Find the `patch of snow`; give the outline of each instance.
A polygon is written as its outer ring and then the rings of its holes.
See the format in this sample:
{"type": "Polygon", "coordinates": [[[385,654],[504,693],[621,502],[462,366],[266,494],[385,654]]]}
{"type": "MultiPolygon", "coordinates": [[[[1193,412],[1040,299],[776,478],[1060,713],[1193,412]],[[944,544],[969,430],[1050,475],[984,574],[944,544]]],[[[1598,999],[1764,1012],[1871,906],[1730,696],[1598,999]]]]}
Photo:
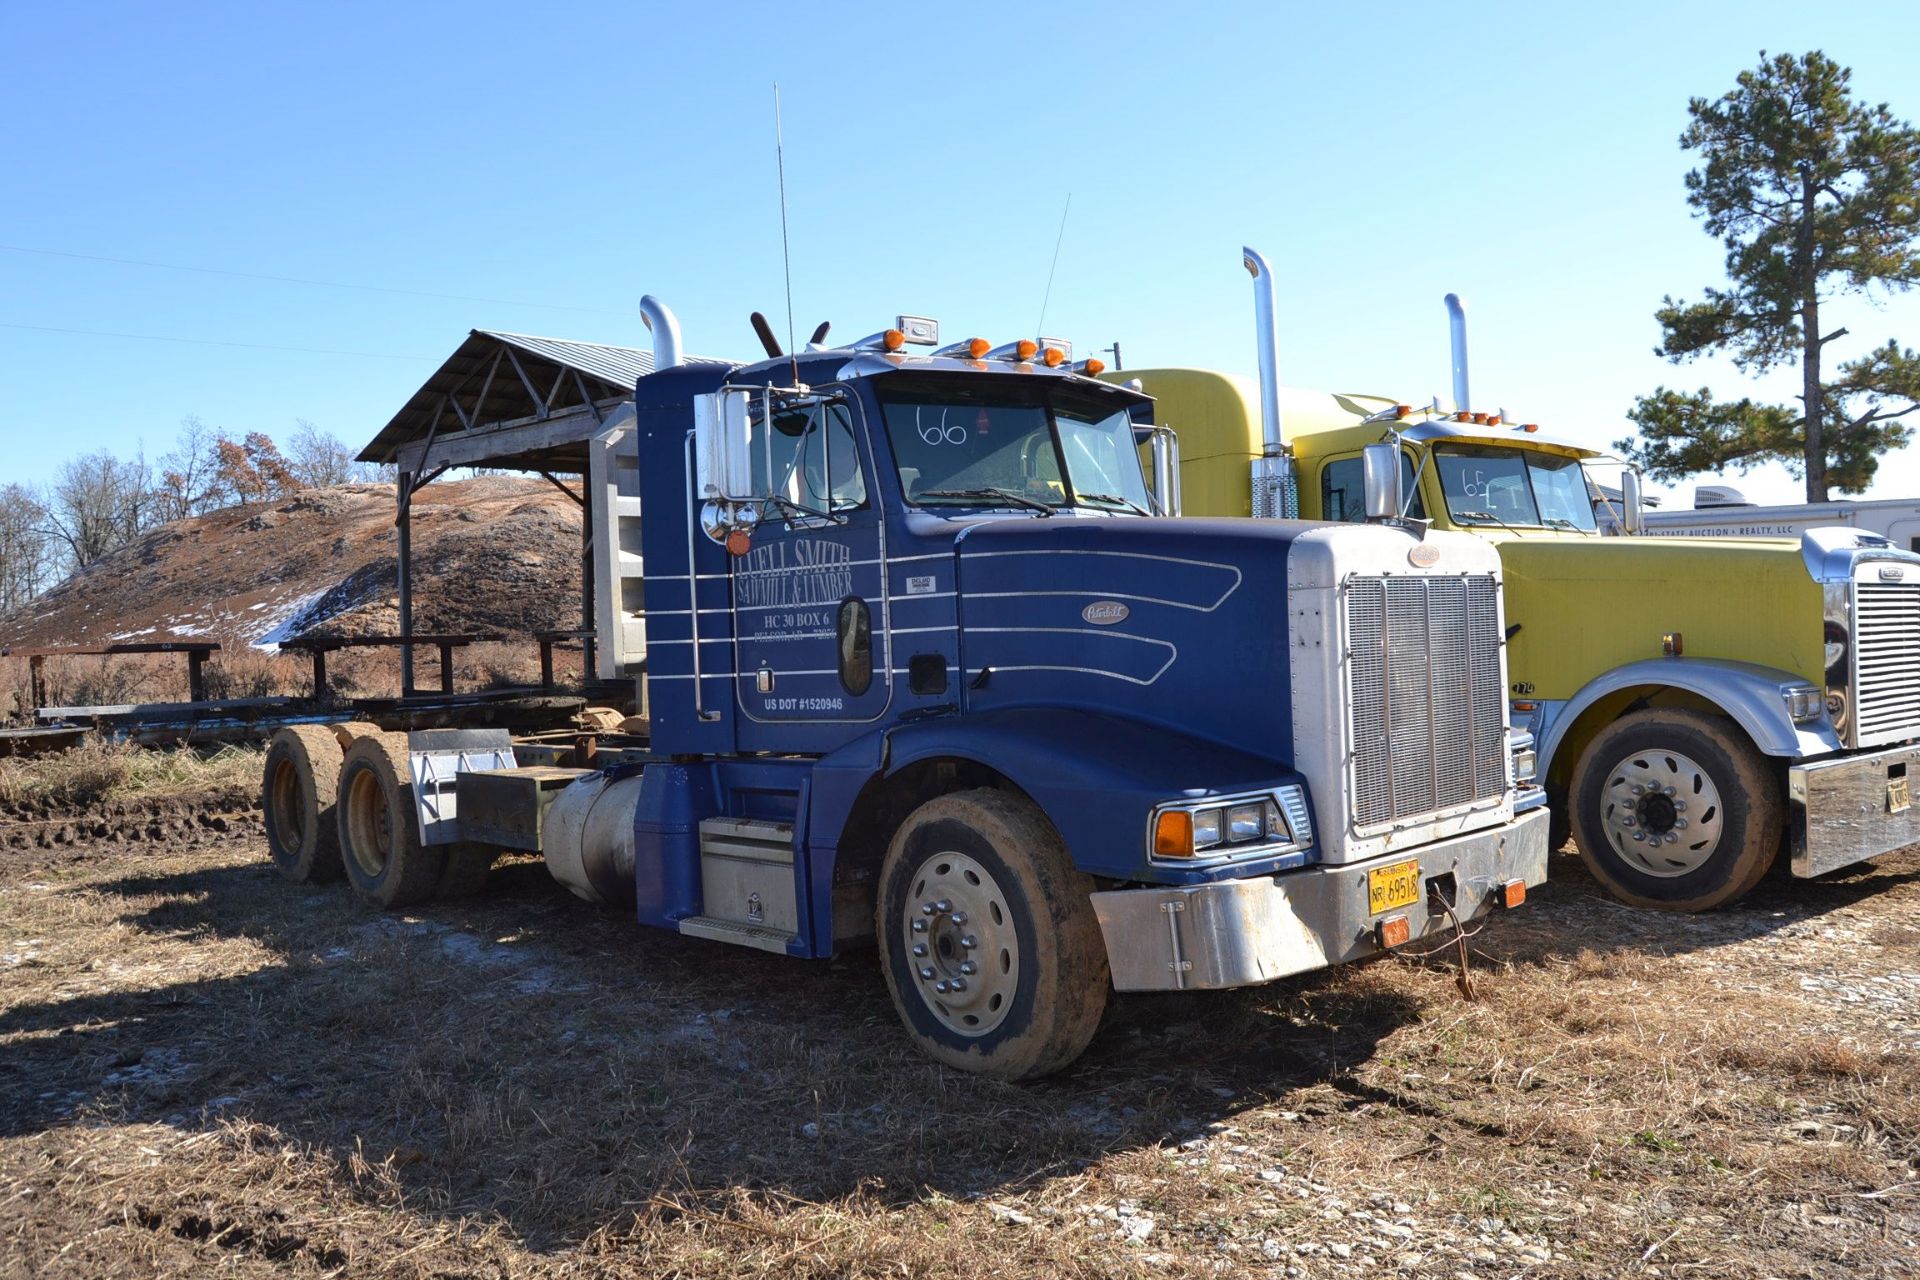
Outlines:
{"type": "Polygon", "coordinates": [[[252,607],[256,610],[270,610],[263,617],[252,621],[265,625],[263,632],[250,643],[252,648],[275,653],[279,652],[281,644],[299,634],[312,621],[307,616],[312,608],[328,592],[324,589],[280,602],[263,602],[252,607]]]}
{"type": "Polygon", "coordinates": [[[109,642],[117,642],[130,640],[142,636],[157,633],[158,627],[147,627],[113,634],[109,636],[109,642]]]}

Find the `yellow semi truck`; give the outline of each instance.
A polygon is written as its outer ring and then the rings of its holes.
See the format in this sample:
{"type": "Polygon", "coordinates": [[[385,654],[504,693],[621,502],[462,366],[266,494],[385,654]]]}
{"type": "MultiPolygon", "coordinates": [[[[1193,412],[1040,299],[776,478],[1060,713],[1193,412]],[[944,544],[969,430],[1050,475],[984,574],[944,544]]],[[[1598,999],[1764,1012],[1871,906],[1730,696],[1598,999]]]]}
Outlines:
{"type": "MultiPolygon", "coordinates": [[[[1470,408],[1462,311],[1453,297],[1455,412],[1376,397],[1284,389],[1278,384],[1270,268],[1249,248],[1243,259],[1255,281],[1260,380],[1200,369],[1146,369],[1107,374],[1153,395],[1155,421],[1178,435],[1177,500],[1186,515],[1288,515],[1336,521],[1377,520],[1474,533],[1498,545],[1506,578],[1512,724],[1532,732],[1554,816],[1553,847],[1571,834],[1595,875],[1624,902],[1673,910],[1707,910],[1745,895],[1788,848],[1793,875],[1809,877],[1920,841],[1920,809],[1912,805],[1913,778],[1920,773],[1920,557],[1853,530],[1814,530],[1793,541],[1602,536],[1585,465],[1602,454],[1470,408]]],[[[1638,476],[1627,472],[1620,517],[1637,529],[1638,476]]],[[[1442,676],[1438,667],[1403,674],[1412,683],[1442,676]]]]}

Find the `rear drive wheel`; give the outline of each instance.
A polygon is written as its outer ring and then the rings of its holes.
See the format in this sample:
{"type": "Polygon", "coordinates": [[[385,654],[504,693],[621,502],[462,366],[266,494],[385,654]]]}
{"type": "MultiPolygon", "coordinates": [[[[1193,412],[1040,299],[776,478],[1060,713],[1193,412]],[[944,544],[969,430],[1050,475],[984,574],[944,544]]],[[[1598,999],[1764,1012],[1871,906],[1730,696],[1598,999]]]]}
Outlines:
{"type": "Polygon", "coordinates": [[[421,844],[409,770],[407,736],[400,733],[377,733],[357,738],[346,751],[341,768],[336,810],[340,847],[348,880],[361,897],[383,907],[399,907],[431,898],[446,867],[446,849],[421,844]]]}
{"type": "Polygon", "coordinates": [[[1751,890],[1764,876],[1780,849],[1785,814],[1780,790],[1765,758],[1730,718],[1689,711],[1650,709],[1628,715],[1603,729],[1582,754],[1575,771],[1572,794],[1574,837],[1591,871],[1616,897],[1634,905],[1675,911],[1702,911],[1733,902],[1751,890]]]}
{"type": "Polygon", "coordinates": [[[919,806],[896,832],[882,867],[876,926],[888,988],[909,1035],[922,1050],[947,1065],[1010,1079],[1030,1078],[1061,1069],[1076,1059],[1093,1037],[1108,1000],[1111,982],[1102,936],[1090,900],[1094,882],[1074,868],[1058,833],[1030,801],[984,788],[938,798],[919,806]]]}
{"type": "Polygon", "coordinates": [[[343,752],[331,727],[304,725],[281,728],[271,738],[263,767],[262,806],[268,846],[277,870],[287,879],[297,883],[333,881],[342,876],[342,862],[334,808],[343,752]]]}

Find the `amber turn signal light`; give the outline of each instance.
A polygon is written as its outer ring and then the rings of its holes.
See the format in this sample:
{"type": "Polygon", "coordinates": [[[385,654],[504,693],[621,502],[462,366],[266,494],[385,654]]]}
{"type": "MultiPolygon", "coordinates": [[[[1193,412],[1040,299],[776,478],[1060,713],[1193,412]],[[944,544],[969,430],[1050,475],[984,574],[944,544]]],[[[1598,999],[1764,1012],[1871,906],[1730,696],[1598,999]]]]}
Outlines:
{"type": "Polygon", "coordinates": [[[1501,902],[1507,908],[1517,908],[1525,902],[1527,885],[1524,880],[1517,879],[1506,882],[1502,887],[1501,902]]]}
{"type": "Polygon", "coordinates": [[[1410,938],[1410,922],[1406,915],[1397,915],[1378,921],[1377,928],[1378,945],[1385,950],[1405,944],[1410,938]]]}
{"type": "Polygon", "coordinates": [[[1168,810],[1159,814],[1155,822],[1154,848],[1155,856],[1190,857],[1193,852],[1193,826],[1192,815],[1186,811],[1168,810]]]}

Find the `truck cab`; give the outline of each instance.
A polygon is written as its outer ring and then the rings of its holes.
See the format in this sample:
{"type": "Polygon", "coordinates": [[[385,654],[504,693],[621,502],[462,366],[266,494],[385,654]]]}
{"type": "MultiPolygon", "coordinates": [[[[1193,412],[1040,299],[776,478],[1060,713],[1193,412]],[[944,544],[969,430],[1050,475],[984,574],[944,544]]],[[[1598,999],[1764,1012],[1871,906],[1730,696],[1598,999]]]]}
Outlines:
{"type": "Polygon", "coordinates": [[[1052,342],[939,344],[933,322],[909,317],[861,342],[741,363],[685,359],[671,312],[649,298],[657,369],[636,382],[634,408],[595,439],[603,673],[636,680],[648,739],[542,758],[520,745],[503,759],[433,765],[427,741],[381,772],[379,743],[352,742],[338,773],[347,872],[366,895],[393,905],[432,888],[431,873],[374,882],[354,848],[387,830],[382,866],[477,842],[540,850],[556,877],[580,894],[687,936],[809,959],[875,945],[899,1016],[913,1042],[944,1063],[1018,1079],[1064,1067],[1092,1038],[1111,992],[1238,987],[1372,955],[1486,913],[1518,906],[1546,874],[1545,810],[1522,811],[1523,755],[1508,730],[1500,561],[1481,539],[1404,527],[1165,518],[1178,501],[1147,395],[1105,382],[1052,342]],[[453,798],[436,795],[438,824],[376,821],[379,777],[453,778],[453,798]]]}
{"type": "MultiPolygon", "coordinates": [[[[1850,530],[1815,531],[1795,540],[1725,540],[1602,536],[1607,521],[1638,524],[1630,513],[1605,502],[1584,469],[1601,454],[1467,405],[1463,311],[1453,297],[1457,410],[1448,413],[1376,396],[1285,391],[1285,449],[1301,518],[1365,521],[1369,472],[1391,492],[1392,517],[1473,536],[1498,549],[1507,587],[1511,713],[1533,735],[1555,820],[1555,848],[1571,833],[1596,876],[1626,902],[1696,911],[1735,900],[1758,882],[1784,844],[1796,875],[1813,876],[1920,840],[1920,819],[1908,805],[1907,770],[1920,760],[1920,558],[1850,530]]],[[[1160,369],[1120,373],[1156,397],[1156,420],[1178,434],[1189,511],[1251,515],[1262,443],[1255,383],[1209,370],[1160,369]]]]}

